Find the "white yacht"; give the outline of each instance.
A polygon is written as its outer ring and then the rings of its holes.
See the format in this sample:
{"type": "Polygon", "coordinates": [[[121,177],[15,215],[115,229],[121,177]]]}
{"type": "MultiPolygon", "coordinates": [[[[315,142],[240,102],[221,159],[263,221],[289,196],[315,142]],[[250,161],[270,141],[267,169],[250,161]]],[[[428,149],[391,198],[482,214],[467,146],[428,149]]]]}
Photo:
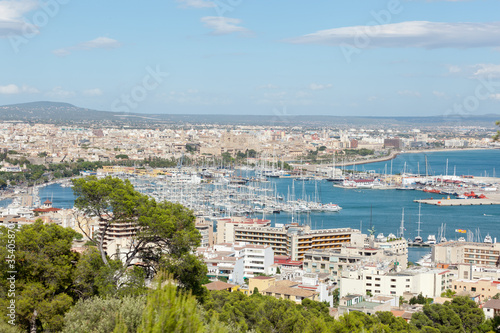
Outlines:
{"type": "Polygon", "coordinates": [[[488,244],[492,244],[493,242],[492,238],[488,233],[485,237],[483,242],[488,244]]]}
{"type": "Polygon", "coordinates": [[[434,235],[428,235],[428,237],[426,243],[429,244],[436,244],[436,236],[434,235]]]}

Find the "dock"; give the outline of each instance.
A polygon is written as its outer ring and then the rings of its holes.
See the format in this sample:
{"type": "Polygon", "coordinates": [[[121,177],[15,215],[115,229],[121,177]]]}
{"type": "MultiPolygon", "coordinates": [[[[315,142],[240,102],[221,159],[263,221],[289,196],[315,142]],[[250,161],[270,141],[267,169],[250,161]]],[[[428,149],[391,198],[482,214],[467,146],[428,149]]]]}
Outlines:
{"type": "Polygon", "coordinates": [[[408,242],[408,247],[430,247],[431,245],[427,243],[418,243],[408,242]]]}
{"type": "Polygon", "coordinates": [[[425,204],[440,206],[463,206],[484,205],[500,205],[500,200],[490,199],[449,199],[443,198],[441,199],[428,199],[414,200],[414,202],[425,204]]]}

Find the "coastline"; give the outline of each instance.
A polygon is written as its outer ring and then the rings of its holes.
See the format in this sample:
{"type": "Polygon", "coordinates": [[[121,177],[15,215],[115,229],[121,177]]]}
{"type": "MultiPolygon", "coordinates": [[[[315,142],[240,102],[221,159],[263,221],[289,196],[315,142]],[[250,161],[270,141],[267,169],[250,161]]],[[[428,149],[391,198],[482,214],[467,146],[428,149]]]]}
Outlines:
{"type": "Polygon", "coordinates": [[[348,162],[346,162],[342,165],[347,166],[359,165],[389,161],[395,159],[398,155],[403,154],[412,154],[425,153],[444,152],[461,151],[484,150],[493,150],[497,148],[452,148],[446,149],[440,148],[442,149],[435,149],[417,150],[403,151],[393,152],[389,155],[384,157],[364,160],[348,162]]]}

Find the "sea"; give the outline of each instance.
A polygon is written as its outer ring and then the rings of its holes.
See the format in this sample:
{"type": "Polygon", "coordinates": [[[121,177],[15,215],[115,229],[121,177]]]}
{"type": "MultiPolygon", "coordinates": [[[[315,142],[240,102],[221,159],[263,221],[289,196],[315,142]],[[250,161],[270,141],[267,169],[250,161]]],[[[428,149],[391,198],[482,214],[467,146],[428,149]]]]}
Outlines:
{"type": "MultiPolygon", "coordinates": [[[[282,213],[255,217],[270,219],[272,224],[296,222],[309,225],[314,229],[352,227],[366,233],[372,226],[375,230],[375,236],[382,232],[386,237],[390,232],[398,236],[402,220],[404,220],[404,237],[413,239],[417,234],[417,222],[419,218],[419,204],[412,201],[416,199],[430,198],[431,194],[420,191],[413,191],[357,189],[346,189],[334,187],[330,181],[305,181],[271,178],[269,185],[285,198],[291,194],[293,188],[296,199],[306,198],[312,200],[316,198],[323,203],[335,203],[343,208],[339,213],[321,213],[295,214],[282,213]]],[[[463,206],[443,207],[423,204],[420,209],[421,235],[425,241],[429,235],[435,235],[438,240],[439,230],[443,227],[443,234],[449,241],[463,237],[481,241],[489,234],[492,238],[500,241],[500,205],[478,206],[463,206]],[[466,234],[455,232],[459,229],[467,230],[466,234]]],[[[392,174],[401,173],[406,164],[406,172],[425,173],[425,160],[427,156],[427,171],[429,175],[436,174],[486,176],[492,177],[496,175],[496,168],[500,168],[500,150],[464,150],[458,151],[399,154],[392,162],[392,174]]],[[[72,188],[54,184],[40,188],[40,194],[42,202],[49,198],[53,203],[54,207],[69,208],[73,207],[74,198],[72,188]]],[[[381,173],[389,173],[391,169],[391,161],[387,161],[357,166],[358,170],[374,170],[381,173]]],[[[430,252],[430,248],[410,248],[408,260],[414,262],[424,255],[430,252]]]]}

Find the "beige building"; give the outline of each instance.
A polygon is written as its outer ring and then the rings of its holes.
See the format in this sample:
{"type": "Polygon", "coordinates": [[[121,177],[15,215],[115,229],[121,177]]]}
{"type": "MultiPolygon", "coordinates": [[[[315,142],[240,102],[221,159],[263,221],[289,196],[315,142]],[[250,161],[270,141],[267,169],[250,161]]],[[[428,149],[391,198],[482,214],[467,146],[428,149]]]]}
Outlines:
{"type": "Polygon", "coordinates": [[[319,293],[316,291],[300,288],[298,282],[286,280],[277,281],[274,277],[259,276],[249,279],[249,288],[247,292],[243,291],[249,295],[253,294],[254,289],[257,288],[260,294],[274,297],[280,299],[284,299],[293,301],[299,304],[301,303],[303,299],[308,299],[318,301],[319,299],[319,293]]]}
{"type": "Polygon", "coordinates": [[[304,269],[306,272],[329,273],[333,282],[338,283],[340,279],[343,270],[355,265],[365,262],[370,262],[374,263],[381,262],[392,262],[401,269],[406,269],[407,265],[407,256],[406,251],[399,253],[380,248],[366,247],[354,247],[347,246],[336,249],[320,250],[310,250],[305,252],[304,257],[304,269]]]}
{"type": "Polygon", "coordinates": [[[260,245],[269,245],[273,247],[275,255],[281,255],[290,256],[292,260],[303,260],[305,252],[309,250],[322,250],[335,248],[339,248],[345,244],[349,244],[355,239],[362,239],[362,235],[359,230],[347,228],[311,230],[309,226],[287,225],[281,227],[268,227],[240,226],[234,228],[234,240],[237,241],[260,245]]]}
{"type": "Polygon", "coordinates": [[[444,243],[436,244],[432,249],[432,261],[438,264],[440,263],[449,264],[475,264],[492,266],[496,266],[500,253],[500,243],[489,244],[485,243],[461,242],[453,241],[444,243]]]}
{"type": "Polygon", "coordinates": [[[245,241],[235,237],[236,232],[234,231],[239,227],[254,227],[256,228],[267,227],[271,224],[271,220],[254,219],[243,217],[239,217],[235,217],[219,219],[217,221],[217,231],[216,242],[217,244],[228,243],[232,243],[236,241],[245,241]]]}
{"type": "Polygon", "coordinates": [[[458,293],[464,292],[468,292],[472,296],[479,296],[481,301],[482,302],[490,299],[497,294],[500,293],[500,281],[495,281],[491,279],[483,278],[485,279],[473,280],[466,280],[460,279],[452,282],[452,290],[458,293]]]}

